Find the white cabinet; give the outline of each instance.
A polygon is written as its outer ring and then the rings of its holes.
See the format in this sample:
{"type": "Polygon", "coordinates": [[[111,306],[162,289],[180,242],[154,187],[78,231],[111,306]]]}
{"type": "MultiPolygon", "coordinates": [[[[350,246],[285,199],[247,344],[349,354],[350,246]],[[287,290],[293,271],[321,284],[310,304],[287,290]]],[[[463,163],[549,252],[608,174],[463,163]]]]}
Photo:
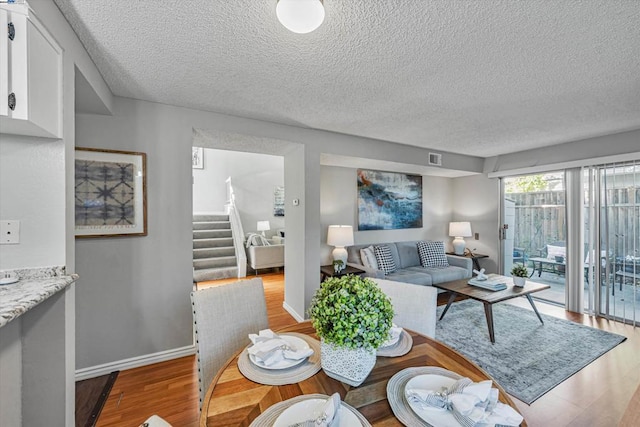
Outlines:
{"type": "Polygon", "coordinates": [[[62,138],[62,83],[62,51],[60,47],[36,18],[26,4],[1,4],[0,12],[0,133],[36,136],[54,138],[62,138]]]}

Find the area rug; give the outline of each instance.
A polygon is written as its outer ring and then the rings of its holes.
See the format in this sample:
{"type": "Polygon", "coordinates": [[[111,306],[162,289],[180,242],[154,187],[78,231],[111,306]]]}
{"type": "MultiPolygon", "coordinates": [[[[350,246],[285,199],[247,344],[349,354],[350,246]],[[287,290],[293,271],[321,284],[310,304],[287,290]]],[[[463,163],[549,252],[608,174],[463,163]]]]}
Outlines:
{"type": "MultiPolygon", "coordinates": [[[[508,304],[493,304],[495,339],[495,345],[490,342],[483,304],[473,300],[466,300],[452,304],[444,319],[437,321],[435,338],[453,348],[473,361],[493,377],[508,393],[526,403],[530,404],[559,384],[605,353],[624,341],[626,337],[550,316],[542,315],[545,324],[540,323],[533,311],[508,304]]],[[[441,306],[438,310],[438,319],[445,307],[441,306]]]]}
{"type": "Polygon", "coordinates": [[[75,415],[76,427],[90,427],[94,426],[104,406],[118,375],[119,371],[114,371],[109,374],[81,381],[77,381],[75,389],[76,393],[76,404],[75,415]]]}

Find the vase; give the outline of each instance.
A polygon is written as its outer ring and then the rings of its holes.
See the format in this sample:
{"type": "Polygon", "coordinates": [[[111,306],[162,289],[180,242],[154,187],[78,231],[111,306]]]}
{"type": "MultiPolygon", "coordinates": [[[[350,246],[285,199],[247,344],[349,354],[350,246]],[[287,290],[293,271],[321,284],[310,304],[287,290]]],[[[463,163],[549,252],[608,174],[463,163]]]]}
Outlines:
{"type": "Polygon", "coordinates": [[[513,280],[514,286],[519,287],[524,287],[526,282],[526,277],[521,277],[513,276],[513,280]]]}
{"type": "Polygon", "coordinates": [[[375,349],[368,350],[363,348],[354,349],[338,347],[321,339],[321,366],[326,375],[340,381],[353,386],[358,386],[363,383],[375,365],[376,359],[376,353],[375,349]]]}

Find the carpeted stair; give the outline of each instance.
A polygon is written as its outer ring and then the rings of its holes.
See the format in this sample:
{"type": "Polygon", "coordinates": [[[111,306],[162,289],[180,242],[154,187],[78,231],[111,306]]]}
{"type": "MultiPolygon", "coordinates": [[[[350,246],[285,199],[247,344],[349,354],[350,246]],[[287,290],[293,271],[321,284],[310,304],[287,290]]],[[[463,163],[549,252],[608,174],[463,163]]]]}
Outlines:
{"type": "Polygon", "coordinates": [[[237,277],[237,264],[231,226],[227,215],[193,215],[193,261],[194,275],[193,280],[197,282],[237,277]]]}

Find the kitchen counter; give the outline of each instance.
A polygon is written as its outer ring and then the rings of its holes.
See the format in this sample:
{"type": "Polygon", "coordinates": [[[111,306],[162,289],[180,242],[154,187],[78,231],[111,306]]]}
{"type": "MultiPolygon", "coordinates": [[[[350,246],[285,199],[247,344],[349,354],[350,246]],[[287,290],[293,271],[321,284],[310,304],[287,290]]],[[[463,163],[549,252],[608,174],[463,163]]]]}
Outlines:
{"type": "Polygon", "coordinates": [[[78,279],[78,274],[67,275],[64,267],[46,267],[44,268],[37,268],[10,270],[0,272],[0,277],[4,277],[4,273],[10,273],[18,278],[18,282],[5,285],[0,285],[0,327],[4,326],[35,307],[52,296],[63,290],[78,279]]]}

